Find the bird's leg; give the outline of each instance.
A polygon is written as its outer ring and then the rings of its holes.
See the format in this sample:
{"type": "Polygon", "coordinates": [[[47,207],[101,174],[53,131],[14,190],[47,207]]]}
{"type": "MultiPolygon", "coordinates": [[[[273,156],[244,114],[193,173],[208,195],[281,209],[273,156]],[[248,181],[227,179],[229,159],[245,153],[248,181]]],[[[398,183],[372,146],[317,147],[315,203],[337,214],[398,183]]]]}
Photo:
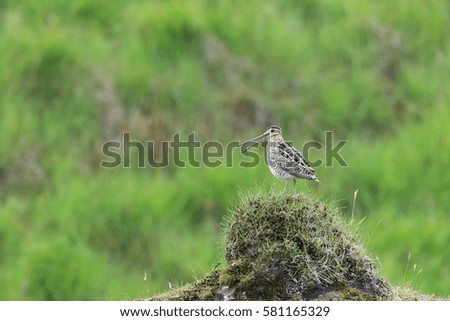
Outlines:
{"type": "Polygon", "coordinates": [[[292,190],[295,190],[296,180],[297,179],[292,179],[292,190]]]}

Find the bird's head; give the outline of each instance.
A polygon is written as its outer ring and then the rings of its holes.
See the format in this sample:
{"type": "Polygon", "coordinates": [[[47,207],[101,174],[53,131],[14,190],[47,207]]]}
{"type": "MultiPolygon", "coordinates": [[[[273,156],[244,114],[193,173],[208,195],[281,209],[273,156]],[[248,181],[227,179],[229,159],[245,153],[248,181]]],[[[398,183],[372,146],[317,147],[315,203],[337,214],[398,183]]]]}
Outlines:
{"type": "Polygon", "coordinates": [[[265,141],[277,142],[278,141],[282,140],[282,132],[280,127],[275,125],[271,125],[273,126],[269,126],[267,130],[262,134],[254,138],[247,141],[241,143],[239,146],[248,145],[248,146],[244,148],[243,152],[244,152],[250,148],[258,143],[265,141]]]}
{"type": "Polygon", "coordinates": [[[282,132],[281,128],[275,125],[273,125],[269,127],[264,134],[266,135],[266,140],[271,141],[278,141],[282,140],[282,132]]]}

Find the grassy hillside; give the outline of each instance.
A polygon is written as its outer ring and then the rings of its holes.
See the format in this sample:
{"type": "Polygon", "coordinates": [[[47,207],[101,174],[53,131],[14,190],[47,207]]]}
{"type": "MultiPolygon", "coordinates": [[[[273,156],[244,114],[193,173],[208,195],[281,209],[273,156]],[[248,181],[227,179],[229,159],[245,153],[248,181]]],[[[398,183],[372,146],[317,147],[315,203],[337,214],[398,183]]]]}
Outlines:
{"type": "MultiPolygon", "coordinates": [[[[0,3],[0,246],[0,299],[63,300],[123,299],[153,295],[168,288],[169,284],[189,282],[223,261],[221,224],[229,206],[235,203],[239,192],[255,185],[283,187],[262,164],[254,168],[241,168],[238,163],[244,156],[234,152],[231,167],[196,167],[139,168],[134,154],[131,168],[101,169],[103,144],[129,131],[134,140],[162,142],[169,140],[180,131],[182,138],[193,132],[202,143],[213,140],[223,143],[254,137],[271,124],[282,126],[285,137],[299,147],[310,139],[324,143],[325,131],[333,131],[335,140],[348,140],[341,154],[349,167],[323,164],[316,169],[322,184],[303,182],[295,186],[299,190],[316,190],[322,199],[331,199],[351,219],[354,190],[359,189],[354,215],[363,243],[378,259],[382,275],[394,285],[410,284],[422,292],[449,296],[450,190],[448,124],[450,120],[450,43],[448,39],[450,4],[437,0],[423,2],[387,1],[374,3],[351,1],[225,1],[108,1],[6,0],[0,3]]],[[[308,157],[325,159],[324,150],[313,152],[308,157]]]]}

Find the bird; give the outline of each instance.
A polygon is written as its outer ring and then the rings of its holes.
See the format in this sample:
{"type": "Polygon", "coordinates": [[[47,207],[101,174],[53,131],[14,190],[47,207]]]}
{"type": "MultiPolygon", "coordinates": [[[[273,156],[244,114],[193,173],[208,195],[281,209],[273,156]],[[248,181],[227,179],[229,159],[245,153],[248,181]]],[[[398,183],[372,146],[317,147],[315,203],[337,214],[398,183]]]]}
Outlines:
{"type": "Polygon", "coordinates": [[[260,142],[268,142],[265,146],[265,154],[266,162],[271,172],[276,178],[287,181],[292,179],[294,183],[296,179],[314,180],[320,183],[319,179],[316,176],[314,169],[310,167],[303,155],[294,147],[283,139],[281,127],[272,125],[262,134],[254,138],[239,144],[243,153],[260,142]]]}

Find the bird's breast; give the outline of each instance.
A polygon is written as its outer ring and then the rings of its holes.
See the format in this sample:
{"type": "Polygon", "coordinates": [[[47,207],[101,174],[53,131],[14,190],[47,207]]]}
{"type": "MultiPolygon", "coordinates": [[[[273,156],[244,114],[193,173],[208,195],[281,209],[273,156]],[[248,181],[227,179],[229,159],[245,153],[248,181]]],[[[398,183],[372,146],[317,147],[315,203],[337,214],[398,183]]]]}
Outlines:
{"type": "Polygon", "coordinates": [[[270,165],[268,166],[271,172],[276,178],[285,180],[289,179],[293,179],[296,178],[283,169],[279,168],[281,167],[273,166],[270,165]]]}

